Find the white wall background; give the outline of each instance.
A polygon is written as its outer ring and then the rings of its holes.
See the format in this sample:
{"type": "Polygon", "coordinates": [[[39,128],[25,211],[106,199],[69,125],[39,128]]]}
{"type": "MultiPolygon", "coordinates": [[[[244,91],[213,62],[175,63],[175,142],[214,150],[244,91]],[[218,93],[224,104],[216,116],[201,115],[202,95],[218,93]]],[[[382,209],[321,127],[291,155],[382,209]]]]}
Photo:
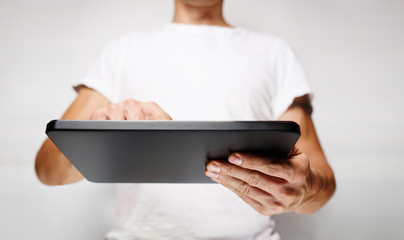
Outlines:
{"type": "MultiPolygon", "coordinates": [[[[314,105],[315,109],[314,118],[321,142],[336,173],[338,189],[333,199],[317,213],[309,216],[300,216],[292,214],[277,216],[277,229],[285,239],[404,239],[404,210],[402,203],[404,184],[404,159],[402,155],[404,129],[402,125],[404,114],[404,0],[248,0],[226,0],[225,15],[231,24],[245,27],[282,36],[293,46],[302,61],[315,93],[314,105]]],[[[114,209],[114,186],[83,182],[69,186],[47,187],[40,184],[35,176],[33,168],[35,154],[44,138],[45,124],[52,119],[59,118],[76,95],[69,85],[74,80],[80,78],[107,42],[129,31],[148,29],[162,25],[171,20],[173,9],[172,0],[0,0],[0,236],[5,239],[101,239],[111,223],[114,209]]]]}

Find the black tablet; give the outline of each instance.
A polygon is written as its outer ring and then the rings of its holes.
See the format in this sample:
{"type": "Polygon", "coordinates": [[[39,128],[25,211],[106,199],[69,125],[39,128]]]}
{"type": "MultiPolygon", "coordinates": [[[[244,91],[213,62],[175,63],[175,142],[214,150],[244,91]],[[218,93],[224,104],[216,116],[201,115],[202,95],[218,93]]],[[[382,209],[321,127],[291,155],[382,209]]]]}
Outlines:
{"type": "Polygon", "coordinates": [[[300,136],[300,126],[294,122],[284,121],[221,121],[217,122],[205,121],[107,121],[73,120],[53,120],[47,124],[46,133],[60,150],[83,175],[88,181],[108,183],[206,183],[213,182],[204,174],[206,161],[214,159],[221,160],[227,160],[228,155],[233,152],[259,152],[281,157],[287,157],[300,136]]]}

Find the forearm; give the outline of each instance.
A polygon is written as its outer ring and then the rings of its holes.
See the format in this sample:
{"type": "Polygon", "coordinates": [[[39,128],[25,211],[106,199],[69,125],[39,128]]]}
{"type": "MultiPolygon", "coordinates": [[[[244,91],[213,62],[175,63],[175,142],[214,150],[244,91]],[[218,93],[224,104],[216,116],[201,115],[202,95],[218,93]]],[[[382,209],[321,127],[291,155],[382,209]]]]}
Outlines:
{"type": "Polygon", "coordinates": [[[311,116],[312,109],[308,96],[296,98],[294,102],[289,108],[280,118],[279,120],[289,120],[297,122],[301,128],[301,136],[296,145],[299,150],[306,154],[310,162],[310,167],[308,179],[308,183],[306,187],[306,191],[299,207],[294,211],[299,214],[307,214],[315,212],[323,206],[332,196],[336,189],[336,185],[334,175],[319,142],[311,116]]]}
{"type": "Polygon", "coordinates": [[[84,178],[78,171],[70,162],[48,138],[43,144],[36,157],[35,169],[39,180],[43,183],[47,185],[60,185],[72,183],[79,181],[84,178]]]}
{"type": "MultiPolygon", "coordinates": [[[[43,144],[37,155],[36,160],[35,167],[37,175],[40,181],[48,185],[61,185],[76,182],[84,178],[70,162],[48,138],[43,144]]],[[[81,87],[78,92],[78,96],[70,106],[62,117],[62,119],[69,119],[73,120],[75,119],[86,120],[90,119],[91,114],[97,109],[108,106],[111,103],[105,97],[94,90],[85,87],[81,87]]]]}

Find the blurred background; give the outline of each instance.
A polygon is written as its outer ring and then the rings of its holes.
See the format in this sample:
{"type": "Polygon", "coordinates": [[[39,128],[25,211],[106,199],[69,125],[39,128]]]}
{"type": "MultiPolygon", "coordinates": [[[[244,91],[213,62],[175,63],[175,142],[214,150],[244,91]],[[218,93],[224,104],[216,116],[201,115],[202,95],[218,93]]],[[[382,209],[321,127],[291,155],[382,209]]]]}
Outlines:
{"type": "MultiPolygon", "coordinates": [[[[404,209],[402,205],[404,184],[403,128],[404,106],[404,0],[236,0],[226,0],[225,15],[230,24],[281,36],[293,46],[305,69],[315,95],[313,116],[320,139],[337,177],[337,192],[331,201],[316,214],[301,216],[292,213],[274,217],[277,223],[276,230],[286,239],[404,239],[404,209]]],[[[114,186],[107,184],[96,184],[85,181],[68,186],[46,187],[38,181],[34,172],[34,161],[36,153],[45,138],[45,126],[49,120],[59,118],[75,97],[71,83],[80,78],[109,41],[128,32],[155,28],[172,21],[173,1],[167,0],[0,0],[0,226],[2,239],[102,239],[112,222],[114,211],[114,186]]]]}

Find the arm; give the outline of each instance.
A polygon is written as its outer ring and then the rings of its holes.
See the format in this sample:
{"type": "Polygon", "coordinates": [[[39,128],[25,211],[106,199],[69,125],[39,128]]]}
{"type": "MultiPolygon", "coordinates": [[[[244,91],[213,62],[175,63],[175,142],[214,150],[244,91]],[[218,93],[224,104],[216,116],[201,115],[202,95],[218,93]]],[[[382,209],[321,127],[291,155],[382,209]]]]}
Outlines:
{"type": "Polygon", "coordinates": [[[308,190],[312,190],[306,194],[306,198],[299,208],[294,211],[300,214],[312,213],[320,208],[331,198],[335,191],[336,185],[333,172],[327,161],[326,157],[319,142],[311,116],[312,108],[307,95],[302,97],[296,98],[294,102],[284,114],[282,114],[279,120],[289,120],[297,122],[301,128],[301,136],[296,144],[297,148],[306,155],[309,161],[311,179],[310,179],[312,187],[308,190]]]}
{"type": "MultiPolygon", "coordinates": [[[[83,177],[78,171],[57,148],[49,138],[47,138],[40,149],[36,157],[35,169],[38,177],[41,182],[47,185],[59,185],[73,183],[81,180],[83,177]]],[[[92,89],[85,87],[81,87],[76,98],[61,118],[64,119],[89,120],[92,113],[97,109],[108,106],[110,103],[104,96],[92,89]]]]}
{"type": "MultiPolygon", "coordinates": [[[[82,86],[78,92],[78,96],[63,116],[62,119],[98,120],[171,120],[171,117],[154,102],[141,102],[131,99],[115,104],[111,104],[105,97],[94,90],[82,86]]],[[[73,183],[81,180],[83,177],[80,173],[48,138],[42,146],[37,155],[35,167],[37,175],[41,182],[48,185],[59,185],[73,183]]]]}
{"type": "Polygon", "coordinates": [[[317,137],[311,117],[311,106],[308,96],[296,98],[293,103],[283,115],[278,120],[289,120],[297,122],[301,128],[301,136],[294,149],[288,159],[279,159],[268,156],[264,156],[251,153],[234,153],[229,156],[229,163],[214,161],[209,162],[207,166],[206,175],[228,188],[234,192],[257,211],[264,215],[270,215],[293,211],[300,214],[311,213],[316,211],[330,199],[335,190],[335,181],[333,172],[328,164],[317,137]]]}

